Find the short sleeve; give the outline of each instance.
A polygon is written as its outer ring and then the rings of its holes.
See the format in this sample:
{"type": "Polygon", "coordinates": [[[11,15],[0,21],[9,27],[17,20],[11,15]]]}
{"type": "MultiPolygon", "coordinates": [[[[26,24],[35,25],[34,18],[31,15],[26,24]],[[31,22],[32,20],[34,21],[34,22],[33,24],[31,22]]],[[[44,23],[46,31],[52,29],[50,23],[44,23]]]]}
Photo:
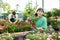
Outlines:
{"type": "Polygon", "coordinates": [[[11,14],[9,14],[8,17],[9,20],[11,18],[11,14]]]}

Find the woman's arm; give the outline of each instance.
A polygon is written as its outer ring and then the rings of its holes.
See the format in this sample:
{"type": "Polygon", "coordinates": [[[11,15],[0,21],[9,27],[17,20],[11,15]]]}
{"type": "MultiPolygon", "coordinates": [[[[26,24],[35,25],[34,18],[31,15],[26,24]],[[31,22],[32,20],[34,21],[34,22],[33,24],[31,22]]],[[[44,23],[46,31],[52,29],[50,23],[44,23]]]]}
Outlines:
{"type": "Polygon", "coordinates": [[[45,29],[47,28],[47,19],[45,17],[44,19],[41,26],[44,30],[45,29]]]}
{"type": "Polygon", "coordinates": [[[14,24],[18,22],[18,19],[16,19],[16,22],[15,20],[14,24]]]}
{"type": "Polygon", "coordinates": [[[11,14],[9,14],[8,16],[8,20],[11,24],[12,22],[10,21],[11,17],[11,14]]]}
{"type": "Polygon", "coordinates": [[[8,19],[9,23],[12,23],[9,18],[8,19]]]}
{"type": "Polygon", "coordinates": [[[14,24],[18,22],[18,15],[16,13],[16,19],[14,23],[14,24]]]}

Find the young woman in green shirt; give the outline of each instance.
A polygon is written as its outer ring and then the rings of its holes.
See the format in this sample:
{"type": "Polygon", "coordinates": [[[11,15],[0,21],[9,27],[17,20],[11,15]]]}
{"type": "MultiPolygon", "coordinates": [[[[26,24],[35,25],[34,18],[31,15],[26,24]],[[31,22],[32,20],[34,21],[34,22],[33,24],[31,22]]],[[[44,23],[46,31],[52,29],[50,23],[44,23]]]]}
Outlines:
{"type": "Polygon", "coordinates": [[[47,27],[47,21],[46,17],[42,16],[44,15],[44,10],[42,8],[38,8],[37,10],[36,17],[38,17],[38,18],[35,24],[36,24],[36,29],[41,30],[48,28],[47,27]]]}

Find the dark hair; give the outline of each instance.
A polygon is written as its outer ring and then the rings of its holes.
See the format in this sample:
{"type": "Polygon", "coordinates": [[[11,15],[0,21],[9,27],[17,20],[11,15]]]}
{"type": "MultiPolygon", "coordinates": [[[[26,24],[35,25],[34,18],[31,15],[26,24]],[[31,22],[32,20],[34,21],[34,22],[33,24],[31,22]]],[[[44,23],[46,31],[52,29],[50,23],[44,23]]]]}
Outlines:
{"type": "MultiPolygon", "coordinates": [[[[42,11],[44,14],[44,10],[42,8],[38,8],[37,11],[38,13],[38,11],[42,11]]],[[[35,12],[35,16],[38,16],[37,12],[36,14],[35,12]]],[[[43,16],[44,16],[44,15],[43,14],[43,16]]]]}
{"type": "Polygon", "coordinates": [[[35,16],[38,16],[37,12],[36,14],[35,12],[35,16]]]}
{"type": "Polygon", "coordinates": [[[43,12],[44,14],[44,10],[42,8],[38,8],[37,11],[38,13],[39,10],[43,12]]]}
{"type": "Polygon", "coordinates": [[[12,14],[15,15],[16,13],[17,12],[13,11],[12,14]]]}

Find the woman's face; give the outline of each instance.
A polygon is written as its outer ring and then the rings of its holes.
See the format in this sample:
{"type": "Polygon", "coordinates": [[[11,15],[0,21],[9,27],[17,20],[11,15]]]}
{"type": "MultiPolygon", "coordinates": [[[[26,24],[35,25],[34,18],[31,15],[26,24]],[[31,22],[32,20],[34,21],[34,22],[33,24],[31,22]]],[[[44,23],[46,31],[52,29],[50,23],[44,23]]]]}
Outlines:
{"type": "Polygon", "coordinates": [[[37,13],[40,18],[43,14],[42,10],[38,10],[37,13]]]}

